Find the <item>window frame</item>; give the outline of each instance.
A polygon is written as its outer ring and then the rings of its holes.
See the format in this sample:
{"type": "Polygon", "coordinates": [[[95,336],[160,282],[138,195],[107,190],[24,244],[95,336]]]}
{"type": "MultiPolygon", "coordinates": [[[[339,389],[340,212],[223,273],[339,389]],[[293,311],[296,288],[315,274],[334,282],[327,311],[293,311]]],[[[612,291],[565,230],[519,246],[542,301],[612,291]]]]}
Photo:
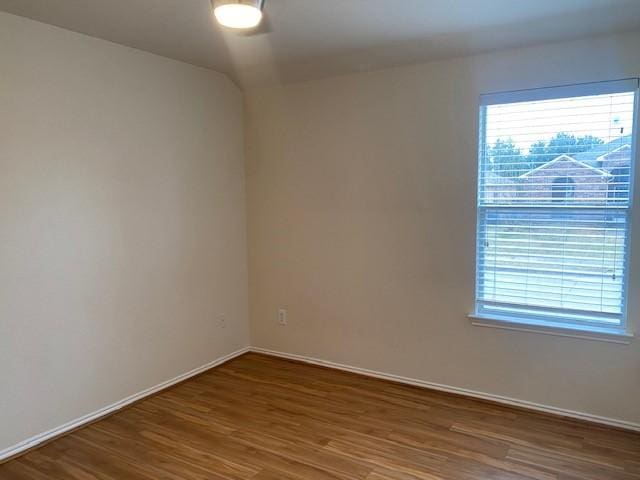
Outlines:
{"type": "MultiPolygon", "coordinates": [[[[474,311],[470,316],[474,321],[474,325],[515,330],[533,331],[592,339],[599,336],[606,341],[614,341],[618,343],[628,343],[624,341],[611,340],[611,337],[631,337],[628,316],[629,281],[631,277],[632,257],[633,218],[635,209],[640,207],[635,190],[638,156],[638,149],[640,106],[640,79],[636,78],[627,79],[502,92],[492,93],[480,95],[478,104],[479,120],[477,151],[476,218],[476,245],[474,287],[474,311]],[[502,208],[482,205],[481,198],[486,172],[484,166],[488,146],[486,142],[486,123],[487,107],[491,105],[548,100],[575,97],[634,92],[634,106],[632,122],[631,157],[629,173],[629,199],[628,206],[615,209],[626,212],[626,235],[624,249],[626,254],[622,290],[620,324],[610,325],[562,317],[561,312],[567,312],[571,309],[548,308],[547,311],[558,310],[558,316],[540,315],[529,313],[525,316],[507,313],[486,312],[480,307],[488,302],[479,298],[480,268],[484,247],[481,243],[481,233],[483,226],[483,219],[489,210],[502,208]]],[[[594,210],[602,210],[602,207],[593,207],[594,210]]]]}

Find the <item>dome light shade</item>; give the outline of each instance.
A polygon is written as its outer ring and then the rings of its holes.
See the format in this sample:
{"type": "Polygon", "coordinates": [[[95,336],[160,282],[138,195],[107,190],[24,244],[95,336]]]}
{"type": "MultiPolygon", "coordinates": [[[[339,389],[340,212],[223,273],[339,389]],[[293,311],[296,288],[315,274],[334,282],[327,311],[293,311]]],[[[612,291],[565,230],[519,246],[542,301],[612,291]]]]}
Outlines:
{"type": "Polygon", "coordinates": [[[213,3],[213,11],[217,21],[224,26],[235,29],[248,29],[256,27],[262,21],[262,8],[263,0],[215,0],[213,3]]]}

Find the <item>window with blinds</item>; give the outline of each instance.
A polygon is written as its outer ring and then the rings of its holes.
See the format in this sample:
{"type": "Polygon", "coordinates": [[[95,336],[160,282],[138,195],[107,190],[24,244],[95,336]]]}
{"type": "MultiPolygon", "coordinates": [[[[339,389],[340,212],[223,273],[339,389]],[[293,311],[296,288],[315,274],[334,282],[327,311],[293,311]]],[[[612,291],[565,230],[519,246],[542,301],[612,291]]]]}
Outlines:
{"type": "Polygon", "coordinates": [[[630,214],[632,203],[632,182],[635,159],[635,126],[638,79],[486,95],[481,97],[480,115],[476,303],[476,317],[586,329],[625,330],[630,214]]]}

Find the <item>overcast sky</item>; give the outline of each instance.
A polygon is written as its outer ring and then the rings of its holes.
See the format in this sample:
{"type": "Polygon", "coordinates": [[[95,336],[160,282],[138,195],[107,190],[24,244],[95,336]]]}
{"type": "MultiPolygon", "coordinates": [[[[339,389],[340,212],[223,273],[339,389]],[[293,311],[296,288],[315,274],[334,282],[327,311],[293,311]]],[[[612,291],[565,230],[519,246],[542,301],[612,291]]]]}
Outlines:
{"type": "Polygon", "coordinates": [[[548,140],[561,131],[577,136],[592,135],[601,138],[605,143],[620,136],[630,134],[632,130],[634,99],[634,93],[622,93],[554,100],[527,102],[487,106],[486,126],[487,143],[494,144],[497,138],[511,138],[524,154],[536,140],[548,140]]]}

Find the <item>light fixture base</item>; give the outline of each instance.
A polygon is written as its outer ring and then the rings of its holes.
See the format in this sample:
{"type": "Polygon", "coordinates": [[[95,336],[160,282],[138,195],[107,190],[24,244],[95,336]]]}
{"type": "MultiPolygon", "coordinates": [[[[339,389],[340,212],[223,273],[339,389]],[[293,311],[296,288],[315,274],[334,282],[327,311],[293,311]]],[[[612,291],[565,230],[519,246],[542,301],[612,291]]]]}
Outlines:
{"type": "Polygon", "coordinates": [[[212,7],[214,15],[219,24],[229,28],[243,30],[257,27],[260,23],[263,16],[262,11],[264,4],[264,0],[212,0],[212,7]]]}

